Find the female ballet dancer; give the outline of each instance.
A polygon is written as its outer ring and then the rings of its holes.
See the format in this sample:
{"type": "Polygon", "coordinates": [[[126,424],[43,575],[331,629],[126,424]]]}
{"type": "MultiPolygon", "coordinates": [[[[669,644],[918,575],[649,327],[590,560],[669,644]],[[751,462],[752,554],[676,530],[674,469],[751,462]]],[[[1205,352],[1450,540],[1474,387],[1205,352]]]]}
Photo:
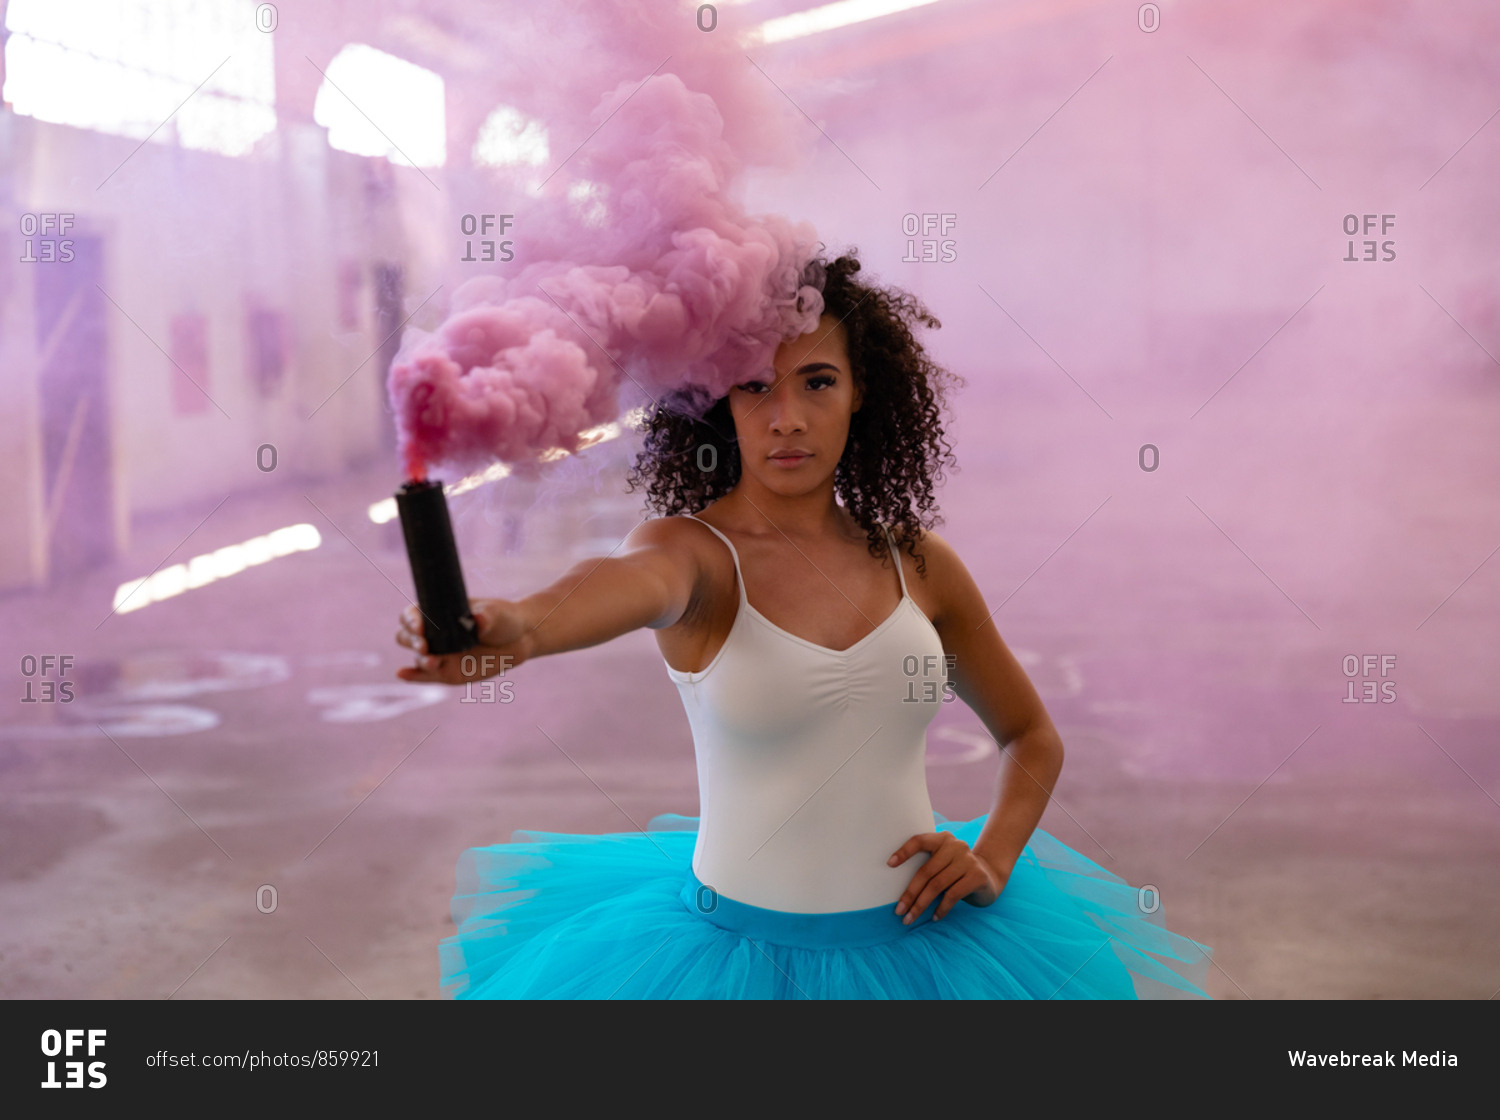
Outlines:
{"type": "MultiPolygon", "coordinates": [[[[664,516],[642,522],[611,557],[583,561],[551,586],[521,600],[475,599],[482,646],[497,667],[598,644],[642,626],[652,628],[691,725],[699,774],[700,818],[661,815],[642,832],[594,836],[517,831],[510,843],[464,851],[452,908],[458,932],[439,947],[444,995],[459,998],[1200,998],[1210,950],[1165,928],[1157,902],[1036,827],[1060,772],[1064,746],[1035,689],[999,634],[979,588],[949,543],[922,525],[942,463],[953,464],[938,418],[944,384],[954,377],[927,357],[912,328],[940,324],[912,295],[860,283],[854,254],[810,263],[803,278],[823,292],[825,308],[817,329],[779,346],[772,370],[734,387],[698,420],[664,400],[648,412],[646,445],[629,478],[664,516]],[[967,702],[1003,749],[993,810],[975,821],[951,822],[934,814],[924,776],[925,729],[951,692],[967,702]]],[[[406,609],[396,639],[420,655],[401,679],[465,684],[461,655],[427,656],[417,610],[406,609]]]]}

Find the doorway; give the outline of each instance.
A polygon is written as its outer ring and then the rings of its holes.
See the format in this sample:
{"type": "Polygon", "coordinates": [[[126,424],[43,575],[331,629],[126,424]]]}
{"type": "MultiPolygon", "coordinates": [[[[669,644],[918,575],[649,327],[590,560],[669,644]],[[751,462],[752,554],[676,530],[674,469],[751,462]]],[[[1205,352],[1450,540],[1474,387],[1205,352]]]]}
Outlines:
{"type": "Polygon", "coordinates": [[[46,536],[49,578],[84,572],[111,559],[115,554],[110,403],[108,394],[105,301],[99,284],[103,277],[103,237],[81,234],[72,238],[72,261],[35,261],[35,294],[44,490],[44,532],[46,536]]]}

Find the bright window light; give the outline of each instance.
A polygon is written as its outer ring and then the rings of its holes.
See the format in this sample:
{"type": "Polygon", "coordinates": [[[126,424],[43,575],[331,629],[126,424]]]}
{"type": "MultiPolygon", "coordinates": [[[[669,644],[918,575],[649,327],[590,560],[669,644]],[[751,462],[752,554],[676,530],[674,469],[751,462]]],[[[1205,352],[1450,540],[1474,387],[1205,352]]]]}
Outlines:
{"type": "Polygon", "coordinates": [[[225,0],[211,5],[192,0],[11,0],[5,8],[6,41],[4,97],[20,115],[110,134],[237,156],[248,155],[258,140],[275,130],[273,38],[256,28],[256,0],[225,0]]]}
{"type": "Polygon", "coordinates": [[[608,212],[603,200],[603,188],[597,183],[586,179],[576,181],[568,188],[567,196],[575,211],[586,224],[595,227],[602,227],[607,220],[608,212]]]}
{"type": "Polygon", "coordinates": [[[122,583],[115,592],[113,607],[116,613],[127,613],[240,572],[246,569],[295,552],[315,549],[321,545],[321,536],[314,525],[301,523],[193,558],[185,564],[180,563],[160,570],[149,576],[122,583]]]}
{"type": "Polygon", "coordinates": [[[481,127],[473,150],[472,161],[476,166],[505,167],[524,165],[535,167],[549,162],[549,149],[546,130],[539,121],[527,117],[517,109],[503,105],[491,112],[481,127]]]}
{"type": "MultiPolygon", "coordinates": [[[[624,428],[637,428],[644,418],[644,408],[633,409],[619,422],[613,422],[581,432],[582,442],[579,450],[619,437],[624,428]]],[[[480,472],[466,476],[457,482],[443,486],[445,496],[459,495],[507,476],[511,471],[505,464],[497,463],[480,472]]],[[[367,512],[370,520],[377,524],[384,524],[398,518],[397,503],[393,497],[380,500],[370,505],[367,512]]],[[[542,461],[551,461],[569,454],[564,449],[555,448],[541,456],[542,461]]]]}
{"type": "Polygon", "coordinates": [[[446,149],[444,85],[439,74],[360,43],[345,46],[325,69],[326,79],[320,86],[314,104],[314,121],[328,128],[331,147],[359,155],[382,156],[402,166],[436,167],[444,165],[446,149]]]}
{"type": "Polygon", "coordinates": [[[768,20],[746,34],[747,43],[771,43],[793,39],[928,5],[938,0],[839,0],[839,1],[789,15],[768,20]]]}

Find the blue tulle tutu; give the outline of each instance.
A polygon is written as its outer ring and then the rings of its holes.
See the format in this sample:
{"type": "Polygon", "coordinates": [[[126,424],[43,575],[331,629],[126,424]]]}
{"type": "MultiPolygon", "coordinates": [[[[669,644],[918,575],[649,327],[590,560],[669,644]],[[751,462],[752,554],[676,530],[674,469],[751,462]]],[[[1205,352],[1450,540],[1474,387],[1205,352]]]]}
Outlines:
{"type": "MultiPolygon", "coordinates": [[[[1158,899],[1138,890],[1038,828],[997,901],[988,908],[959,903],[938,923],[931,920],[937,903],[908,927],[890,906],[828,914],[803,914],[763,909],[719,896],[690,870],[698,819],[665,814],[652,820],[645,832],[587,835],[517,831],[509,844],[467,849],[460,858],[452,907],[457,932],[440,943],[441,989],[447,998],[1038,999],[1208,998],[1203,989],[1212,950],[1165,928],[1158,899]]],[[[937,819],[936,826],[973,845],[987,818],[961,822],[937,819]]]]}

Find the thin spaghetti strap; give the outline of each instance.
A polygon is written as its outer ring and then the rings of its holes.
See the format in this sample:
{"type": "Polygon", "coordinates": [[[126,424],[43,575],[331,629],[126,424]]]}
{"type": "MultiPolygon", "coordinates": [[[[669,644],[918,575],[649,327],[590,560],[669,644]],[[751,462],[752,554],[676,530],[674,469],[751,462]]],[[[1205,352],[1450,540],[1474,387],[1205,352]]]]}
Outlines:
{"type": "Polygon", "coordinates": [[[723,541],[729,549],[732,557],[735,569],[740,602],[748,606],[748,599],[738,553],[733,544],[725,534],[707,522],[690,513],[685,516],[701,523],[723,541]]]}
{"type": "Polygon", "coordinates": [[[904,574],[904,567],[901,559],[900,552],[895,543],[889,527],[883,527],[892,559],[897,569],[901,585],[903,599],[909,597],[907,585],[904,574]]]}

